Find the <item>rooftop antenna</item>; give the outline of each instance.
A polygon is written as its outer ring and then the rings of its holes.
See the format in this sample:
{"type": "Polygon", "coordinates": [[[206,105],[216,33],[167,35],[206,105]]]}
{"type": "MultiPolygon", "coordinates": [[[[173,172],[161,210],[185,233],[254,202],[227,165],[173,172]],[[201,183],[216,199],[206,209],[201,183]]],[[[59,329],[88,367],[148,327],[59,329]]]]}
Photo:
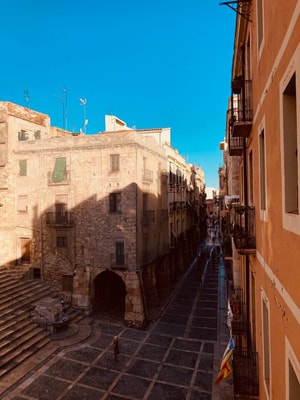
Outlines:
{"type": "Polygon", "coordinates": [[[84,106],[83,107],[83,123],[84,121],[83,127],[84,125],[83,129],[85,135],[86,133],[86,129],[88,122],[88,120],[86,118],[86,109],[87,99],[83,99],[81,98],[79,99],[80,101],[80,105],[84,106]]]}
{"type": "Polygon", "coordinates": [[[61,88],[62,92],[65,94],[64,105],[64,129],[67,130],[68,130],[68,92],[67,88],[61,88]]]}
{"type": "Polygon", "coordinates": [[[29,91],[28,90],[24,90],[24,95],[27,109],[29,107],[30,99],[29,95],[29,91]]]}

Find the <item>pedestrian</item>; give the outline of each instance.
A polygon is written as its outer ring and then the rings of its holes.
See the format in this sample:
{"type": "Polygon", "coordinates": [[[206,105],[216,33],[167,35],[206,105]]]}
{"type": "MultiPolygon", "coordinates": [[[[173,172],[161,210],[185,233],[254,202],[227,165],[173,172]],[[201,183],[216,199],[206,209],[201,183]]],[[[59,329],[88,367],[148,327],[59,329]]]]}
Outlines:
{"type": "Polygon", "coordinates": [[[119,338],[118,336],[114,336],[113,340],[114,352],[114,359],[116,363],[118,360],[118,354],[120,353],[119,346],[119,338]]]}

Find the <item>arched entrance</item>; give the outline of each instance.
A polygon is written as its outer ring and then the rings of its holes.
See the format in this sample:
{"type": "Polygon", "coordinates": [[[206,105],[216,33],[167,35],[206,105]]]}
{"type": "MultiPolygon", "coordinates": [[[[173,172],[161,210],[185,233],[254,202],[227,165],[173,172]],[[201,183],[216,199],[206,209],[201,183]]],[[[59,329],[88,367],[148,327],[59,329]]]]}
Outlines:
{"type": "Polygon", "coordinates": [[[96,276],[94,280],[94,299],[93,308],[94,314],[98,315],[101,317],[106,317],[116,319],[124,319],[126,289],[126,287],[121,277],[115,273],[110,271],[105,271],[96,276]]]}

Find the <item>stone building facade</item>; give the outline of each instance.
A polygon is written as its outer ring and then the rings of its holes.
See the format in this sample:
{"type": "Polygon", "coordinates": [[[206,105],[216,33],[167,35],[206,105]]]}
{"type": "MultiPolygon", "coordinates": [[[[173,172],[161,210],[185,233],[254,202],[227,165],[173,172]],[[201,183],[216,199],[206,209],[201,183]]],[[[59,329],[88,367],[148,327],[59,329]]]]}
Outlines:
{"type": "Polygon", "coordinates": [[[116,309],[123,317],[125,323],[140,326],[147,323],[149,309],[158,302],[161,292],[172,283],[195,254],[201,231],[200,226],[205,224],[201,217],[205,204],[204,177],[201,169],[188,165],[170,144],[170,129],[160,128],[145,130],[129,129],[124,122],[113,116],[106,116],[106,125],[109,129],[102,133],[91,135],[75,134],[52,127],[48,116],[8,102],[0,102],[0,143],[1,149],[0,182],[0,196],[1,210],[0,233],[1,237],[0,262],[1,267],[16,267],[31,277],[40,278],[58,291],[64,300],[83,310],[88,314],[105,309],[116,309]],[[175,171],[170,171],[170,154],[177,165],[175,171]],[[176,195],[175,208],[170,202],[170,194],[172,190],[176,195]]]}

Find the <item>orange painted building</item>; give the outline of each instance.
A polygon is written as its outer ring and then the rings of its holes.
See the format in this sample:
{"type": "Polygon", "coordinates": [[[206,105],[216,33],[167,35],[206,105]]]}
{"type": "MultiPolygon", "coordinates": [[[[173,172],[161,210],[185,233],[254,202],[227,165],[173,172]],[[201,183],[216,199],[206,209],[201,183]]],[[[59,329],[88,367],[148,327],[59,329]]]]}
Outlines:
{"type": "Polygon", "coordinates": [[[288,400],[300,399],[300,200],[299,192],[300,182],[300,161],[298,155],[300,138],[300,1],[252,0],[226,3],[236,3],[236,25],[232,71],[232,92],[228,115],[226,137],[222,145],[224,152],[224,168],[227,185],[226,195],[240,195],[240,203],[228,208],[223,217],[223,236],[231,237],[232,253],[227,259],[227,268],[231,275],[228,291],[233,308],[232,333],[235,338],[235,349],[233,357],[234,399],[288,400]],[[231,192],[233,178],[230,173],[233,160],[238,173],[238,193],[231,192]]]}

